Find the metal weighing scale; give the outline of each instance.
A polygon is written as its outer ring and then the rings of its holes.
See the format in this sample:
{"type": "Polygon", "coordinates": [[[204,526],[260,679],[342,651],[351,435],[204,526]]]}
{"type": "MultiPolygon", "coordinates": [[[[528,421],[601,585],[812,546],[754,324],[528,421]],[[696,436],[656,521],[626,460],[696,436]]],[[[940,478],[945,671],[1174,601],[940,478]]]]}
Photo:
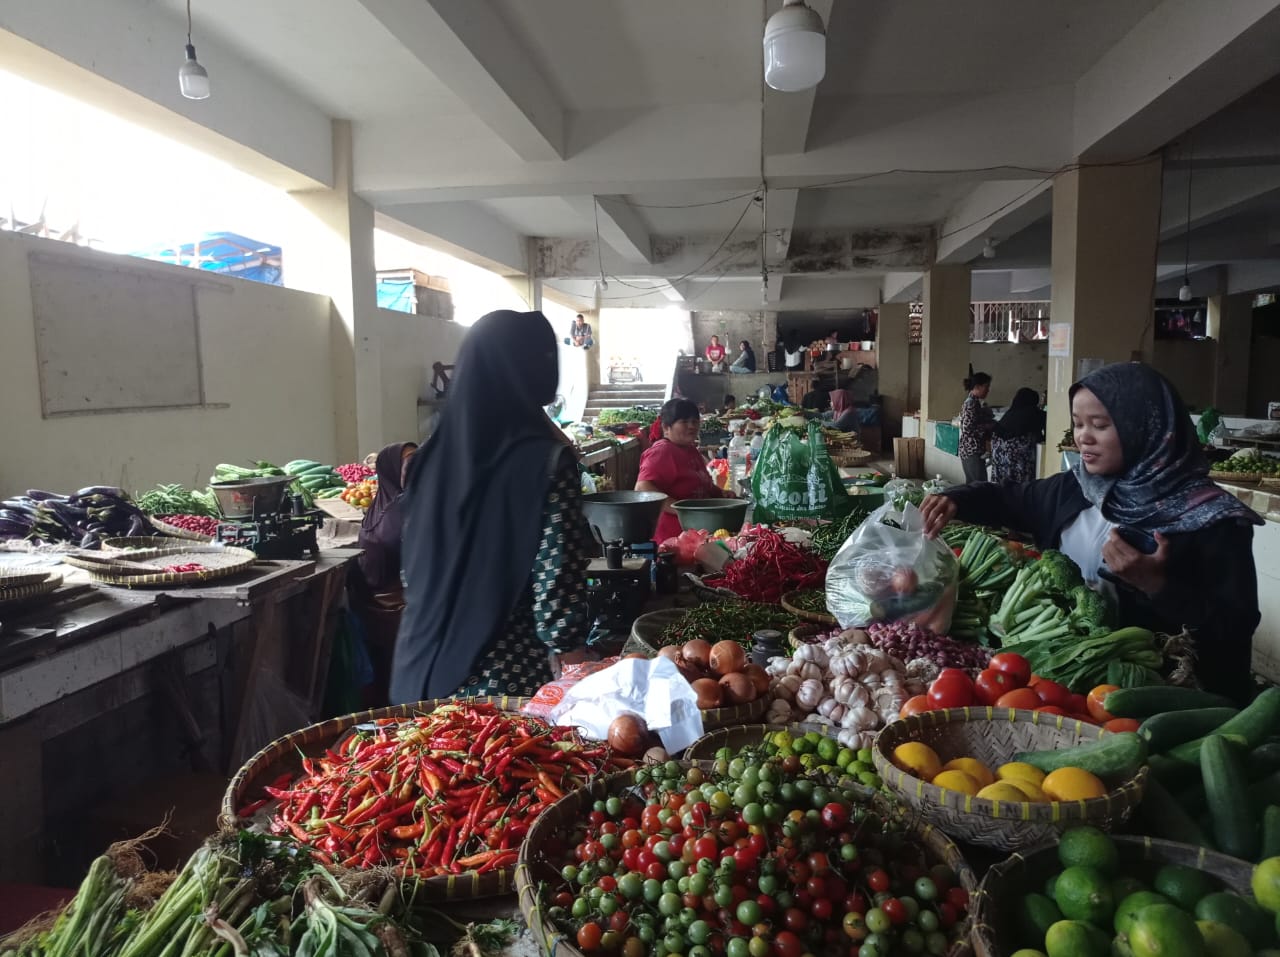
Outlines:
{"type": "Polygon", "coordinates": [[[593,559],[588,567],[588,599],[592,621],[588,644],[594,645],[625,642],[635,619],[643,613],[651,594],[652,557],[657,552],[651,541],[666,496],[656,492],[623,491],[599,493],[583,497],[583,508],[594,537],[601,547],[602,557],[593,559]]]}

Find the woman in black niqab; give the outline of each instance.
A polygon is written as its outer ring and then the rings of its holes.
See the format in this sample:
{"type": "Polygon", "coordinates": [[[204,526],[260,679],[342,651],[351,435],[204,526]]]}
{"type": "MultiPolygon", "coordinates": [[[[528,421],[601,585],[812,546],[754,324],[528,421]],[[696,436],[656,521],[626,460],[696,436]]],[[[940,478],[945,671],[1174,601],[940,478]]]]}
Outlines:
{"type": "Polygon", "coordinates": [[[461,347],[449,395],[437,430],[412,461],[406,491],[402,552],[406,605],[397,641],[390,699],[397,704],[464,693],[530,693],[552,677],[547,651],[565,651],[580,645],[586,629],[585,584],[588,533],[581,512],[577,463],[570,446],[542,409],[555,398],[558,379],[557,346],[553,329],[541,312],[498,311],[484,316],[469,331],[461,347]]]}

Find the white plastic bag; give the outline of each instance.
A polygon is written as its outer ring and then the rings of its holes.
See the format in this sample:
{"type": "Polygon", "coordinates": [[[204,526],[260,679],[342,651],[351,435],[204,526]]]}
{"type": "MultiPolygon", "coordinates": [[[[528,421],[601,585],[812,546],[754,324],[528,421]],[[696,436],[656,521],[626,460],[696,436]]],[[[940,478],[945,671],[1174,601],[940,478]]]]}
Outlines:
{"type": "Polygon", "coordinates": [[[702,717],[697,705],[697,695],[670,659],[660,656],[652,659],[624,659],[607,669],[588,676],[569,689],[561,701],[551,712],[549,720],[558,725],[580,727],[585,735],[600,740],[606,740],[609,724],[617,717],[628,712],[642,717],[650,731],[657,733],[668,753],[679,752],[703,735],[702,717]]]}
{"type": "Polygon", "coordinates": [[[925,539],[923,518],[915,505],[907,504],[899,511],[890,501],[871,515],[841,548],[829,566],[826,581],[827,605],[842,627],[863,627],[875,621],[906,621],[920,625],[937,634],[947,634],[956,600],[959,566],[954,554],[941,539],[925,539]]]}

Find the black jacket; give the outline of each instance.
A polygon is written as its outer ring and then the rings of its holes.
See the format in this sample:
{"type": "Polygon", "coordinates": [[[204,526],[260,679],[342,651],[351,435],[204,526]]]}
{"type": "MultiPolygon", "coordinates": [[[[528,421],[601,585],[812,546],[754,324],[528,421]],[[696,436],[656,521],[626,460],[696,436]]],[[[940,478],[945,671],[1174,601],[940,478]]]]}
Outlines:
{"type": "MultiPolygon", "coordinates": [[[[1205,688],[1243,701],[1251,697],[1251,640],[1260,619],[1252,546],[1253,526],[1234,522],[1223,522],[1192,533],[1169,536],[1170,554],[1164,589],[1153,597],[1123,585],[1118,588],[1121,622],[1165,633],[1179,633],[1184,626],[1195,634],[1197,657],[1196,673],[1205,688]]],[[[1024,485],[983,483],[950,489],[945,494],[956,503],[960,521],[1016,529],[1032,535],[1039,549],[1058,548],[1063,530],[1083,511],[1091,506],[1072,473],[1066,472],[1024,485]]]]}

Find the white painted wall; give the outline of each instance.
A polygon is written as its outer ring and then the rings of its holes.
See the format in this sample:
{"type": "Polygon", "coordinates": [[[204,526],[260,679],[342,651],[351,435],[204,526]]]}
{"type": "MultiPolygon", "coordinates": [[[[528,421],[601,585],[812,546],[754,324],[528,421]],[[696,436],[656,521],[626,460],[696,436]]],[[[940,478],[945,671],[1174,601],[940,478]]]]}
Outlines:
{"type": "MultiPolygon", "coordinates": [[[[244,281],[217,278],[197,294],[206,402],[224,407],[42,419],[27,258],[32,250],[101,262],[107,255],[30,237],[0,232],[0,482],[0,494],[35,486],[62,492],[90,484],[114,484],[135,491],[163,481],[203,486],[217,461],[243,462],[263,458],[281,463],[301,456],[332,462],[337,455],[338,412],[355,401],[353,395],[337,389],[330,374],[334,327],[338,320],[328,297],[244,281]]],[[[382,443],[417,436],[417,398],[429,384],[431,361],[453,361],[466,328],[437,319],[378,310],[370,334],[381,357],[382,443]]],[[[147,343],[137,343],[138,375],[147,375],[147,343]]],[[[148,273],[180,268],[138,263],[148,273]]]]}
{"type": "MultiPolygon", "coordinates": [[[[1022,343],[970,343],[970,360],[975,371],[985,371],[993,377],[991,391],[988,404],[994,406],[1006,406],[1020,387],[1028,387],[1042,393],[1047,387],[1047,341],[1022,343]]],[[[963,383],[956,383],[956,389],[963,393],[963,383]]]]}

